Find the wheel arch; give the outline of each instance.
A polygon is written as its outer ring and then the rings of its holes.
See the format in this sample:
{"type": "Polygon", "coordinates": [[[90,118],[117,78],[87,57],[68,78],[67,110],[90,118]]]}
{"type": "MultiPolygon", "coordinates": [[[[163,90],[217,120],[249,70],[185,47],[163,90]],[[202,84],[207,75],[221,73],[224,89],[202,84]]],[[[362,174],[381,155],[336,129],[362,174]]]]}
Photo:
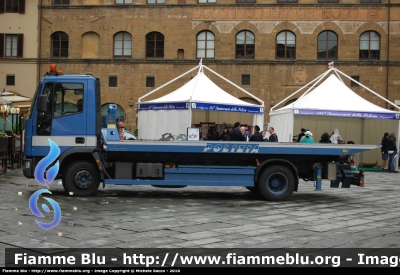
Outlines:
{"type": "Polygon", "coordinates": [[[255,172],[255,182],[257,182],[259,178],[259,177],[266,168],[271,166],[274,165],[279,165],[287,167],[293,173],[295,180],[295,187],[294,191],[298,191],[298,187],[299,181],[298,172],[296,166],[291,163],[290,161],[283,159],[272,159],[268,160],[261,161],[255,172]]]}
{"type": "MultiPolygon", "coordinates": [[[[60,155],[59,158],[59,163],[60,167],[66,168],[67,167],[73,162],[79,160],[83,160],[91,162],[97,166],[96,162],[92,154],[96,149],[96,147],[76,147],[67,150],[60,155]]],[[[62,176],[63,170],[64,169],[60,169],[59,172],[62,176]]]]}

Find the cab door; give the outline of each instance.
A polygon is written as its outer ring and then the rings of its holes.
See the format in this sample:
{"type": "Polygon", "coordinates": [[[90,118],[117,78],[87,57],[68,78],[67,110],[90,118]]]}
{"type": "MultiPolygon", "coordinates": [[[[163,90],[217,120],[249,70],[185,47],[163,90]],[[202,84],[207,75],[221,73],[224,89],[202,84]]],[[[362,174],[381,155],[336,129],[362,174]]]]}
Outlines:
{"type": "Polygon", "coordinates": [[[44,150],[48,150],[49,142],[49,138],[60,147],[61,152],[73,147],[82,146],[87,146],[87,124],[86,117],[84,113],[84,106],[85,100],[84,96],[85,80],[74,82],[51,82],[45,83],[43,91],[41,95],[46,97],[46,107],[44,112],[38,112],[36,124],[36,132],[33,136],[32,144],[35,149],[37,155],[42,155],[44,150]]]}

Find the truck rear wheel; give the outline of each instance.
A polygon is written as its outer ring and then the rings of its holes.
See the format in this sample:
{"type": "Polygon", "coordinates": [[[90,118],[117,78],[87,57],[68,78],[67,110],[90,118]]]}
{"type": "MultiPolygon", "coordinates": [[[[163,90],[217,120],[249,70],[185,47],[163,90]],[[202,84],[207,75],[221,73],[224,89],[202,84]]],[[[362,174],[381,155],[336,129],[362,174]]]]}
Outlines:
{"type": "Polygon", "coordinates": [[[66,170],[63,177],[63,184],[64,188],[69,194],[71,191],[73,196],[80,196],[82,197],[87,196],[91,196],[95,194],[99,186],[100,182],[100,178],[99,174],[98,169],[95,165],[89,162],[85,161],[79,161],[71,164],[66,170]]]}
{"type": "Polygon", "coordinates": [[[257,190],[259,195],[263,198],[270,201],[283,201],[289,198],[292,194],[295,188],[295,178],[291,170],[284,166],[274,165],[273,166],[267,167],[262,173],[257,185],[257,190]]]}

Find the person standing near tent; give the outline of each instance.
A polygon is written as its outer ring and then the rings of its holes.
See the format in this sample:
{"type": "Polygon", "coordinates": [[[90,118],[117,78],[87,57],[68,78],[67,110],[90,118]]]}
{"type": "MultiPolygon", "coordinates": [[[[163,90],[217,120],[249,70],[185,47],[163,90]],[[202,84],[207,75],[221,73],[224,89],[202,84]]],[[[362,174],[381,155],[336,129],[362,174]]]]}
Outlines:
{"type": "Polygon", "coordinates": [[[260,133],[259,130],[260,132],[260,127],[257,125],[256,124],[254,128],[255,130],[254,134],[250,137],[249,141],[263,141],[263,137],[260,133]]]}
{"type": "Polygon", "coordinates": [[[230,136],[229,127],[227,126],[225,126],[221,135],[220,136],[220,140],[226,141],[230,141],[230,136]]]}
{"type": "Polygon", "coordinates": [[[387,141],[389,137],[389,133],[387,132],[385,132],[383,137],[381,141],[381,145],[382,163],[382,170],[387,170],[386,165],[387,165],[388,155],[387,141]]]}
{"type": "Polygon", "coordinates": [[[297,142],[301,142],[300,141],[305,134],[304,133],[306,132],[305,128],[301,128],[301,134],[300,132],[297,138],[297,142]]]}
{"type": "Polygon", "coordinates": [[[394,168],[395,158],[396,158],[398,153],[396,143],[396,136],[394,132],[392,132],[389,136],[387,140],[388,158],[388,167],[387,171],[389,172],[396,173],[399,171],[395,171],[394,168]]]}
{"type": "Polygon", "coordinates": [[[276,132],[275,134],[274,129],[273,127],[269,127],[268,132],[269,130],[270,135],[269,140],[271,142],[278,142],[278,138],[276,132]]]}
{"type": "Polygon", "coordinates": [[[319,142],[320,143],[332,143],[330,139],[330,136],[328,132],[324,132],[321,136],[321,138],[319,142]]]}
{"type": "Polygon", "coordinates": [[[232,141],[246,141],[246,137],[240,132],[240,122],[236,122],[234,125],[234,127],[230,133],[231,142],[232,141]]]}
{"type": "Polygon", "coordinates": [[[338,140],[342,140],[342,138],[340,134],[339,135],[339,130],[336,128],[335,128],[333,133],[331,134],[330,139],[333,144],[338,144],[338,140]]]}
{"type": "Polygon", "coordinates": [[[246,135],[245,131],[246,133],[246,127],[245,126],[241,126],[240,129],[240,131],[245,138],[247,142],[249,139],[250,138],[246,135]]]}
{"type": "Polygon", "coordinates": [[[313,141],[312,136],[313,135],[310,131],[306,131],[304,134],[304,139],[303,137],[300,141],[300,143],[314,143],[314,139],[313,141]]]}
{"type": "Polygon", "coordinates": [[[262,130],[264,131],[261,131],[262,138],[264,142],[268,142],[269,141],[267,137],[266,139],[266,131],[262,130]]]}
{"type": "Polygon", "coordinates": [[[216,131],[214,126],[210,126],[209,130],[209,134],[207,135],[205,139],[208,140],[219,140],[219,133],[216,131]]]}

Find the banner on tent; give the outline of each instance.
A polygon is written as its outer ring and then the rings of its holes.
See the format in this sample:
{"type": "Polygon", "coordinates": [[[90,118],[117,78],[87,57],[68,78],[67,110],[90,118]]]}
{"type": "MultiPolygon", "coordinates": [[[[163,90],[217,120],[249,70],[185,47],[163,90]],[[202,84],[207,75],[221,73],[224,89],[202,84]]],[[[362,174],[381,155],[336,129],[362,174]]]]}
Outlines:
{"type": "Polygon", "coordinates": [[[207,110],[223,112],[231,112],[252,113],[256,113],[260,114],[264,113],[264,109],[263,107],[253,106],[242,106],[228,105],[203,103],[192,103],[192,109],[199,110],[207,110]]]}
{"type": "Polygon", "coordinates": [[[327,116],[345,117],[362,118],[366,118],[387,119],[400,120],[400,113],[381,113],[365,112],[343,111],[318,110],[297,109],[293,109],[293,113],[295,114],[302,115],[306,115],[327,116]]]}
{"type": "Polygon", "coordinates": [[[162,103],[142,104],[138,104],[138,110],[171,110],[188,109],[189,107],[189,103],[184,102],[182,103],[162,103]]]}

